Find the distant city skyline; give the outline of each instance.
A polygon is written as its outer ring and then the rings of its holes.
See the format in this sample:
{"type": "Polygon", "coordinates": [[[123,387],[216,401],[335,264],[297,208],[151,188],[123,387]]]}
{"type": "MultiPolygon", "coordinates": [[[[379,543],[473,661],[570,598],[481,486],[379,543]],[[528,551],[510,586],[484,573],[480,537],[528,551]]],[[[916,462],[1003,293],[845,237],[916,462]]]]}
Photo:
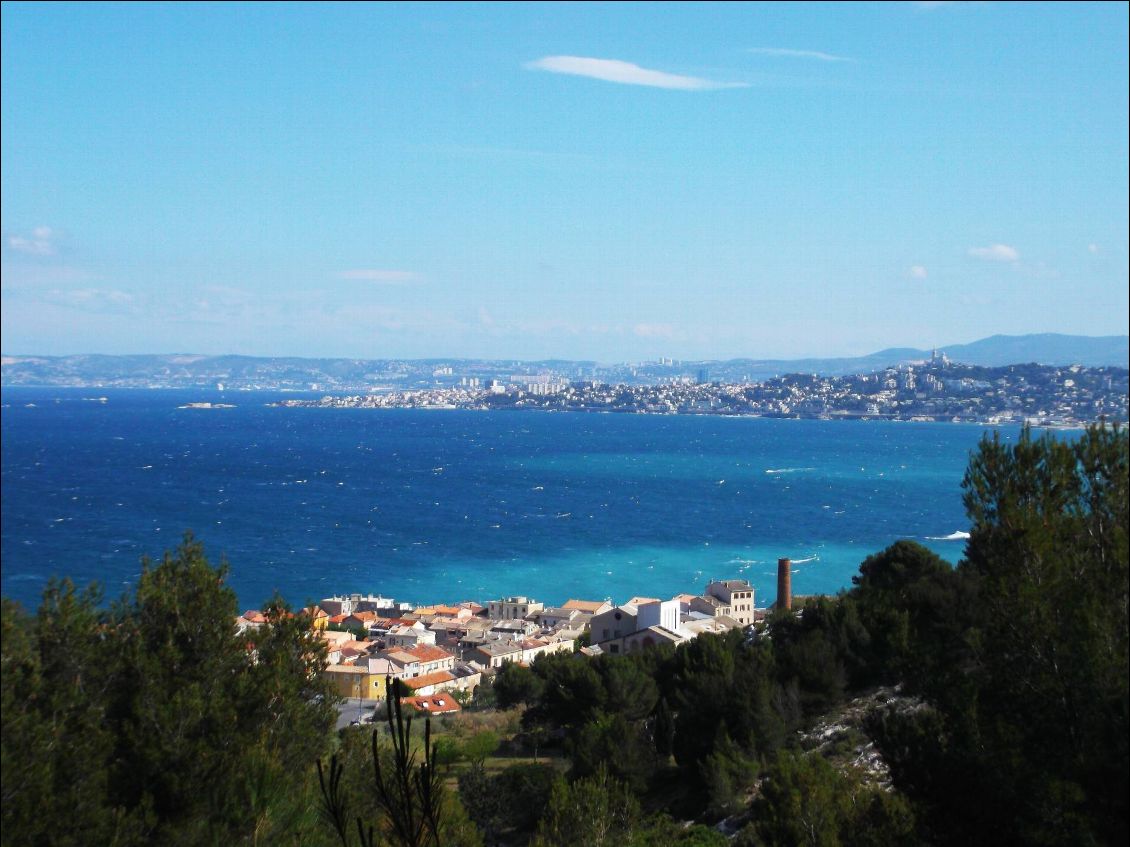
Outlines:
{"type": "Polygon", "coordinates": [[[930,348],[1001,334],[1125,335],[1128,331],[1128,17],[1126,4],[1007,4],[1003,3],[562,5],[318,4],[18,4],[2,5],[0,329],[6,354],[181,352],[303,357],[585,359],[602,361],[857,356],[890,347],[930,348]]]}

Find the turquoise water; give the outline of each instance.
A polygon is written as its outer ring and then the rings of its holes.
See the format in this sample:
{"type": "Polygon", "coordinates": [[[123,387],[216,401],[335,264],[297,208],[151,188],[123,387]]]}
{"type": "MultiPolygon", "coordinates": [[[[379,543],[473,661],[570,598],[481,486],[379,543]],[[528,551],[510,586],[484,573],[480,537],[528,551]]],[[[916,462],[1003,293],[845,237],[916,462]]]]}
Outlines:
{"type": "Polygon", "coordinates": [[[4,389],[2,414],[3,594],[31,605],[52,573],[100,583],[114,597],[136,580],[141,555],[158,556],[190,528],[204,541],[211,559],[228,558],[231,582],[244,606],[258,605],[275,590],[299,604],[337,592],[371,591],[415,602],[455,601],[521,593],[552,603],[572,597],[611,598],[699,591],[710,578],[742,576],[754,583],[759,605],[773,602],[777,557],[793,558],[796,593],[834,592],[848,586],[862,558],[901,538],[915,538],[953,562],[961,558],[963,543],[936,539],[967,529],[959,487],[969,454],[987,429],[969,425],[523,412],[291,409],[266,407],[277,396],[265,393],[4,389]],[[202,410],[176,408],[192,400],[232,403],[237,408],[202,410]]]}

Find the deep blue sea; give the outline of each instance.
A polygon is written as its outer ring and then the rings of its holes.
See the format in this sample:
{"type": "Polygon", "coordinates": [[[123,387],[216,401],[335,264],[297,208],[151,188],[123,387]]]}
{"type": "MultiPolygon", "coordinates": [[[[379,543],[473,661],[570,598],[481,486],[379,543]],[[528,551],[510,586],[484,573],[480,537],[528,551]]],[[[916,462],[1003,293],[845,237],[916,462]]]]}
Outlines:
{"type": "Polygon", "coordinates": [[[244,607],[258,606],[276,589],[296,605],[339,592],[375,592],[421,604],[524,594],[555,604],[571,597],[602,599],[701,591],[710,578],[743,577],[754,583],[758,606],[773,602],[777,557],[793,558],[795,593],[835,592],[848,586],[863,557],[903,537],[918,540],[953,562],[962,557],[964,542],[937,540],[967,528],[959,487],[970,452],[987,429],[971,425],[493,411],[286,409],[266,406],[282,394],[154,390],[3,389],[2,396],[2,593],[33,608],[49,575],[100,582],[111,599],[136,582],[141,556],[159,557],[190,529],[205,543],[210,560],[230,562],[230,581],[244,607]],[[178,409],[193,400],[236,404],[228,409],[178,409]]]}

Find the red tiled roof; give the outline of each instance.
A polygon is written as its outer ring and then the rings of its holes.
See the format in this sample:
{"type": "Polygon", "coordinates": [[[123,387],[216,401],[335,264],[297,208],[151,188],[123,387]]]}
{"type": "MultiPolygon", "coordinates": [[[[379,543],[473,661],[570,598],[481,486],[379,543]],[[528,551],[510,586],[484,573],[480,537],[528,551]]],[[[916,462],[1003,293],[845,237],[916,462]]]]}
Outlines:
{"type": "Polygon", "coordinates": [[[411,626],[418,621],[413,619],[401,618],[376,618],[373,623],[380,628],[389,628],[400,625],[411,626]]]}
{"type": "Polygon", "coordinates": [[[419,646],[407,648],[401,648],[401,652],[407,653],[422,662],[430,662],[443,660],[453,658],[452,654],[440,648],[427,645],[419,645],[419,646]]]}
{"type": "Polygon", "coordinates": [[[449,671],[439,671],[412,678],[400,680],[404,685],[413,690],[444,683],[454,681],[455,677],[449,671]]]}
{"type": "Polygon", "coordinates": [[[439,714],[457,712],[461,710],[459,703],[447,692],[428,696],[418,696],[402,698],[400,703],[410,706],[420,713],[433,714],[439,714]]]}
{"type": "Polygon", "coordinates": [[[601,601],[590,601],[570,599],[561,607],[565,609],[576,609],[582,611],[595,613],[600,608],[606,604],[601,601]]]}

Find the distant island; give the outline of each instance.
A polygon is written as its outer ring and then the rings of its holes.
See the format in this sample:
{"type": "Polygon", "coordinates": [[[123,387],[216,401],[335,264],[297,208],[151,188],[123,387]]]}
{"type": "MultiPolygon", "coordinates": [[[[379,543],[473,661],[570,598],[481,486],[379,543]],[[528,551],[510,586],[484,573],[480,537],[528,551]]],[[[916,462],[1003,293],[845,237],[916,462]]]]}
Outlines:
{"type": "Polygon", "coordinates": [[[590,382],[610,385],[653,386],[683,382],[737,384],[761,382],[792,374],[829,377],[872,374],[888,368],[927,363],[935,353],[966,365],[993,368],[1024,363],[1061,367],[1076,365],[1091,368],[1130,368],[1130,339],[1126,336],[1093,337],[1050,334],[1014,336],[997,335],[968,344],[940,347],[936,351],[892,347],[861,357],[782,360],[778,359],[680,360],[665,357],[652,361],[613,364],[557,359],[531,361],[446,358],[422,359],[370,359],[177,355],[78,355],[66,356],[4,355],[0,361],[0,385],[7,387],[164,388],[202,388],[226,390],[277,390],[374,393],[423,389],[480,389],[494,383],[536,385],[542,382],[590,382]]]}

